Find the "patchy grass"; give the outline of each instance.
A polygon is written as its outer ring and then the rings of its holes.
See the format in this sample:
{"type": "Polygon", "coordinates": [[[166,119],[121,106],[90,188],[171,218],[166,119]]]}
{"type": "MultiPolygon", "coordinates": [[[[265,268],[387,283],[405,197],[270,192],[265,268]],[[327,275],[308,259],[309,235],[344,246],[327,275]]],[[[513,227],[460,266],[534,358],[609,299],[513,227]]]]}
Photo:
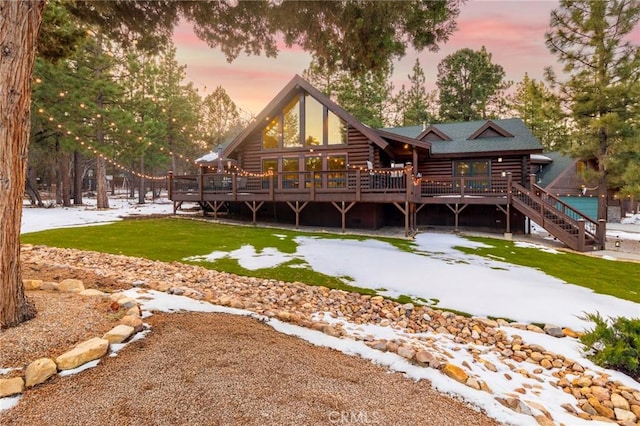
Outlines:
{"type": "MultiPolygon", "coordinates": [[[[199,221],[168,218],[154,219],[126,220],[107,225],[72,228],[62,228],[21,235],[21,242],[31,244],[42,244],[55,247],[72,248],[138,257],[167,262],[178,261],[239,275],[292,282],[296,281],[365,294],[376,294],[375,290],[356,287],[346,283],[349,277],[332,277],[301,266],[305,263],[299,259],[293,259],[276,267],[253,270],[244,269],[236,259],[225,257],[212,262],[193,262],[181,260],[191,256],[206,255],[214,251],[230,252],[248,244],[252,245],[258,253],[268,247],[273,247],[284,253],[294,254],[298,245],[293,238],[300,236],[318,237],[318,234],[277,229],[248,226],[238,226],[199,221]]],[[[335,238],[361,240],[368,239],[362,236],[327,234],[322,233],[321,238],[335,238]]],[[[406,250],[410,241],[382,239],[406,250]]]]}
{"type": "Polygon", "coordinates": [[[640,303],[639,286],[637,281],[640,276],[640,263],[607,260],[569,252],[558,254],[549,253],[536,248],[518,247],[511,241],[480,237],[465,237],[472,241],[481,242],[489,246],[488,248],[479,248],[457,247],[455,248],[468,254],[474,254],[493,259],[497,257],[508,263],[535,268],[564,281],[591,289],[598,293],[610,295],[627,300],[640,303]]]}

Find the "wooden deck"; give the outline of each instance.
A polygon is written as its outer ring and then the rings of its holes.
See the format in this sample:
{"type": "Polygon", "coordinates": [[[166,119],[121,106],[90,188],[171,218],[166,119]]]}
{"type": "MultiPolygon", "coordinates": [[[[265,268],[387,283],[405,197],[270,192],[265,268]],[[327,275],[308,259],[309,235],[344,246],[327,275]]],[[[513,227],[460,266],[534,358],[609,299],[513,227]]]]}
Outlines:
{"type": "Polygon", "coordinates": [[[463,201],[468,204],[507,204],[508,178],[493,179],[488,177],[472,178],[432,177],[428,179],[411,177],[402,169],[377,169],[374,173],[357,169],[345,171],[319,171],[312,173],[299,172],[293,173],[278,173],[267,176],[253,176],[228,173],[170,176],[170,198],[175,202],[237,201],[278,202],[308,201],[319,202],[352,202],[385,203],[410,202],[422,204],[450,204],[463,201]]]}
{"type": "Polygon", "coordinates": [[[574,250],[584,251],[591,248],[604,246],[604,223],[594,221],[564,203],[530,181],[529,188],[512,181],[510,173],[498,178],[486,177],[414,177],[408,169],[384,169],[368,170],[355,169],[336,171],[288,172],[259,175],[228,173],[169,176],[169,198],[174,202],[174,212],[185,202],[194,202],[217,215],[226,203],[244,203],[253,213],[253,220],[255,224],[257,212],[265,202],[285,203],[294,211],[298,227],[300,212],[311,202],[330,203],[340,212],[344,231],[346,214],[357,203],[382,203],[395,205],[405,217],[405,230],[408,235],[415,225],[417,212],[426,205],[446,205],[455,217],[455,225],[457,229],[459,215],[468,205],[494,205],[505,214],[505,233],[511,233],[510,212],[513,208],[535,221],[574,250]]]}

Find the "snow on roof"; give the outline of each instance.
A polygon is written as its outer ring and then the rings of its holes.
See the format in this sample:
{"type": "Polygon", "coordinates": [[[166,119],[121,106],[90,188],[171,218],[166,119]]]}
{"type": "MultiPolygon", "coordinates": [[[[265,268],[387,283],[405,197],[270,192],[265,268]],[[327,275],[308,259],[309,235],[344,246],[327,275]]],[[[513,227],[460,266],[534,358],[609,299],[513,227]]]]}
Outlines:
{"type": "Polygon", "coordinates": [[[553,160],[549,157],[545,155],[541,154],[530,154],[530,159],[535,162],[540,163],[551,163],[553,160]]]}
{"type": "Polygon", "coordinates": [[[218,153],[214,152],[211,152],[195,160],[195,162],[199,163],[202,162],[210,162],[214,161],[218,159],[218,153]]]}

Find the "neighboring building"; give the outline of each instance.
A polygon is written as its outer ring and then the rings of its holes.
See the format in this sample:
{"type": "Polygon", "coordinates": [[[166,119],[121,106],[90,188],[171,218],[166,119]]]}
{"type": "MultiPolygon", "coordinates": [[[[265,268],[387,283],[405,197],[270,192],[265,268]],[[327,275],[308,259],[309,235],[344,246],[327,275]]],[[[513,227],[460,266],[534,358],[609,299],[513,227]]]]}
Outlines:
{"type": "Polygon", "coordinates": [[[542,153],[542,146],[520,119],[492,120],[383,129],[373,129],[360,122],[300,77],[296,75],[256,118],[220,154],[228,165],[225,170],[203,162],[199,176],[172,176],[170,196],[176,208],[184,201],[199,202],[206,212],[234,214],[239,217],[308,225],[374,229],[384,226],[405,226],[407,233],[426,226],[462,227],[508,233],[525,233],[525,215],[538,222],[543,222],[571,241],[568,245],[583,249],[594,241],[597,224],[589,223],[586,234],[577,221],[582,216],[550,200],[541,188],[531,186],[532,156],[542,153]]]}

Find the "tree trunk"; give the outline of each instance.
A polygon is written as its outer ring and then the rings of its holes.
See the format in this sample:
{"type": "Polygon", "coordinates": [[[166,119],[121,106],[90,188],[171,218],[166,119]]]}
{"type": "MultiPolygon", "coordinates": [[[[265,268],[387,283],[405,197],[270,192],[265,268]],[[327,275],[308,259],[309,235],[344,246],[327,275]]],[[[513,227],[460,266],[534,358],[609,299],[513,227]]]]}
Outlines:
{"type": "Polygon", "coordinates": [[[20,266],[20,235],[22,212],[22,202],[25,186],[25,178],[30,126],[31,79],[35,57],[37,36],[42,19],[45,1],[4,1],[0,6],[0,95],[0,165],[0,328],[14,326],[33,317],[35,313],[35,306],[26,299],[22,282],[20,266]]]}
{"type": "Polygon", "coordinates": [[[101,155],[99,155],[96,160],[96,183],[97,209],[105,209],[109,208],[109,204],[107,186],[108,188],[106,177],[106,163],[105,158],[101,155]]]}
{"type": "Polygon", "coordinates": [[[70,195],[71,197],[71,184],[69,162],[69,156],[63,153],[61,157],[60,166],[61,182],[62,204],[65,207],[71,207],[70,195]]]}
{"type": "Polygon", "coordinates": [[[74,166],[74,178],[73,193],[74,205],[83,205],[82,195],[83,169],[81,162],[82,162],[81,154],[78,150],[74,150],[73,160],[74,166]]]}
{"type": "Polygon", "coordinates": [[[56,161],[56,166],[57,166],[55,171],[56,185],[55,198],[56,196],[56,204],[61,205],[63,201],[62,200],[62,175],[61,164],[64,159],[60,150],[59,135],[56,135],[56,142],[55,146],[56,156],[55,155],[56,161]]]}
{"type": "Polygon", "coordinates": [[[142,155],[140,161],[140,179],[139,181],[140,183],[138,195],[138,204],[144,204],[145,202],[145,196],[146,192],[145,188],[144,169],[144,155],[142,155]]]}
{"type": "Polygon", "coordinates": [[[28,170],[26,177],[26,191],[31,200],[31,204],[40,207],[45,207],[41,197],[39,193],[37,182],[35,174],[32,170],[28,170]]]}

